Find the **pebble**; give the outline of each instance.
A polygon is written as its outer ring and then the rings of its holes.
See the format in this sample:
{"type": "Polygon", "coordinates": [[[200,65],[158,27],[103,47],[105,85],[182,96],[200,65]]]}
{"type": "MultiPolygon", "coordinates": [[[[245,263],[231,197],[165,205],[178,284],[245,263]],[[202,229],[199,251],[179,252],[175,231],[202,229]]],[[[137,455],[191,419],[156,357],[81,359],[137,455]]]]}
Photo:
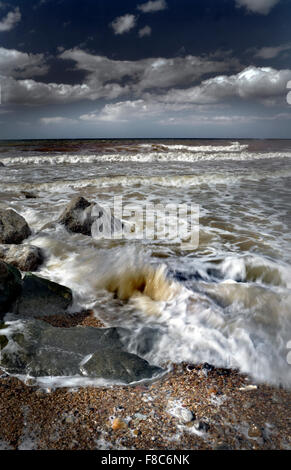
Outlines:
{"type": "Polygon", "coordinates": [[[201,370],[204,376],[207,377],[209,372],[212,372],[214,370],[214,366],[210,365],[212,364],[204,363],[201,370]]]}
{"type": "Polygon", "coordinates": [[[194,420],[196,418],[195,417],[191,411],[186,408],[182,407],[175,407],[170,410],[169,409],[170,414],[176,418],[182,423],[186,424],[194,420]]]}
{"type": "Polygon", "coordinates": [[[210,428],[209,424],[203,421],[197,420],[194,423],[195,430],[196,428],[198,431],[207,432],[210,428]]]}
{"type": "Polygon", "coordinates": [[[246,385],[248,386],[241,387],[237,390],[244,391],[250,391],[255,390],[257,389],[257,385],[246,385]]]}
{"type": "Polygon", "coordinates": [[[248,436],[254,438],[262,437],[261,436],[261,431],[258,426],[254,425],[256,424],[251,424],[253,425],[250,425],[248,432],[248,436]]]}
{"type": "Polygon", "coordinates": [[[75,422],[75,417],[71,415],[72,416],[68,416],[65,420],[67,424],[71,424],[75,422]]]}
{"type": "Polygon", "coordinates": [[[128,427],[126,422],[123,420],[119,418],[115,418],[113,421],[112,425],[112,429],[115,431],[123,429],[126,429],[128,427]]]}

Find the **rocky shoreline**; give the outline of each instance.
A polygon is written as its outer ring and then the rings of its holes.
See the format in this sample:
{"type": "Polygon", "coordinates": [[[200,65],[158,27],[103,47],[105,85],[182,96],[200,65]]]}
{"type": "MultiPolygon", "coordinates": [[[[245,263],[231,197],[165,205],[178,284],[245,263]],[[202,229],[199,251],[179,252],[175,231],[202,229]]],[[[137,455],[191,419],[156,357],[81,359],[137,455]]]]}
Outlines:
{"type": "MultiPolygon", "coordinates": [[[[118,329],[108,328],[89,310],[74,314],[68,310],[72,303],[73,295],[70,289],[28,272],[35,271],[44,260],[44,254],[36,247],[20,244],[32,233],[26,222],[15,210],[0,211],[0,314],[2,332],[0,336],[1,357],[7,364],[0,377],[0,449],[56,449],[60,450],[83,449],[166,449],[291,449],[290,420],[291,391],[252,382],[249,378],[233,370],[215,368],[209,364],[173,364],[171,371],[154,381],[155,368],[138,356],[127,353],[119,341],[118,329]],[[47,356],[42,360],[43,350],[59,350],[61,343],[65,352],[64,356],[52,361],[56,376],[66,364],[66,354],[71,352],[70,347],[74,345],[76,354],[93,354],[85,364],[85,375],[101,375],[110,370],[109,378],[118,378],[127,383],[142,379],[152,379],[134,385],[122,385],[107,387],[93,387],[48,389],[31,382],[26,384],[9,374],[25,372],[28,364],[35,372],[53,374],[47,356]],[[16,319],[25,320],[28,330],[27,338],[23,333],[6,338],[5,333],[7,326],[2,322],[7,312],[14,314],[16,319]],[[102,349],[95,351],[87,350],[86,341],[78,346],[76,338],[81,331],[85,334],[98,336],[102,349]],[[22,349],[22,356],[17,353],[6,354],[10,338],[22,349]]],[[[68,230],[88,235],[94,219],[92,212],[93,206],[81,197],[76,197],[70,204],[56,223],[63,223],[68,230]]]]}

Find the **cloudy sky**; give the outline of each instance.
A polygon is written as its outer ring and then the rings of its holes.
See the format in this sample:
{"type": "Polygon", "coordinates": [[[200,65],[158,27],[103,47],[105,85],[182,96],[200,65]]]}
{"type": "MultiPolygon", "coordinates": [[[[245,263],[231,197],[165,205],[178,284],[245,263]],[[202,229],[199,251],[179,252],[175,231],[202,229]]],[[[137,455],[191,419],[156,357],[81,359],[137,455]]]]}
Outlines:
{"type": "Polygon", "coordinates": [[[291,104],[287,103],[287,85],[291,78],[291,0],[19,0],[0,0],[0,80],[1,94],[0,117],[0,138],[121,137],[266,137],[291,138],[291,104]]]}

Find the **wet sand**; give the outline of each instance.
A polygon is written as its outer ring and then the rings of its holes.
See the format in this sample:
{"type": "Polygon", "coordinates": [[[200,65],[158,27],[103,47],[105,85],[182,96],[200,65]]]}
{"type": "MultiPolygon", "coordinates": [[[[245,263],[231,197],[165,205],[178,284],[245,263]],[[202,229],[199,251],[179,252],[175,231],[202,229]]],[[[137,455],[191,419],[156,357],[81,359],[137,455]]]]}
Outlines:
{"type": "MultiPolygon", "coordinates": [[[[291,391],[252,382],[249,378],[233,370],[213,368],[207,365],[180,364],[173,366],[173,370],[164,378],[153,383],[134,386],[119,386],[108,388],[93,388],[42,390],[24,384],[17,379],[4,375],[0,378],[0,449],[55,449],[59,450],[128,449],[162,450],[233,449],[291,449],[291,439],[290,428],[291,391]],[[180,413],[173,412],[178,407],[180,413]]],[[[91,315],[91,311],[65,318],[59,316],[46,319],[55,326],[73,326],[79,324],[102,327],[102,323],[91,315]]]]}

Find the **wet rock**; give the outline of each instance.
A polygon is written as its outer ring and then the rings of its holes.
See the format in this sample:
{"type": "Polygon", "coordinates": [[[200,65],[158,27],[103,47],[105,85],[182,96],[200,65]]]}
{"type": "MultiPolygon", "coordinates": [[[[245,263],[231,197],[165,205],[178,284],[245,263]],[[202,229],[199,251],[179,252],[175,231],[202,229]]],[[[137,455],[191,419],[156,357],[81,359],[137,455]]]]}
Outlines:
{"type": "Polygon", "coordinates": [[[194,426],[198,431],[207,432],[208,432],[210,428],[209,424],[204,421],[197,420],[194,422],[194,426]]]}
{"type": "Polygon", "coordinates": [[[1,335],[1,330],[7,327],[6,326],[5,324],[0,322],[0,351],[5,348],[5,346],[8,344],[8,340],[6,336],[2,334],[1,335]]]}
{"type": "Polygon", "coordinates": [[[112,425],[112,429],[115,431],[123,429],[127,429],[128,426],[126,422],[123,420],[119,418],[115,418],[113,421],[112,425]]]}
{"type": "Polygon", "coordinates": [[[141,358],[123,351],[118,328],[111,328],[77,327],[71,328],[59,328],[53,327],[40,320],[31,320],[15,326],[11,333],[11,339],[18,347],[6,348],[2,355],[1,365],[7,372],[15,374],[29,374],[33,377],[50,376],[75,376],[75,375],[121,381],[126,383],[144,378],[151,378],[155,373],[163,371],[149,364],[141,358]],[[84,364],[84,360],[92,354],[91,359],[84,364]]]}
{"type": "Polygon", "coordinates": [[[174,405],[173,407],[169,409],[169,413],[180,421],[181,423],[186,424],[194,421],[195,419],[195,417],[193,413],[188,409],[182,406],[176,406],[174,405]]]}
{"type": "Polygon", "coordinates": [[[21,275],[17,268],[6,263],[0,260],[0,321],[4,314],[13,309],[16,301],[20,295],[22,288],[21,275]]]}
{"type": "Polygon", "coordinates": [[[72,293],[69,288],[29,273],[23,278],[22,293],[18,301],[15,313],[16,313],[23,317],[39,317],[49,315],[63,314],[72,302],[72,293]]]}
{"type": "Polygon", "coordinates": [[[0,245],[0,258],[6,262],[16,267],[22,271],[35,271],[43,263],[44,257],[41,249],[35,246],[31,245],[0,245]]]}
{"type": "MultiPolygon", "coordinates": [[[[135,352],[139,355],[143,356],[149,353],[153,349],[155,344],[159,341],[161,335],[160,331],[156,328],[145,326],[140,329],[140,330],[135,336],[134,341],[131,341],[131,346],[135,352]]],[[[130,341],[130,337],[126,340],[130,341]]]]}
{"type": "Polygon", "coordinates": [[[259,427],[254,424],[251,424],[248,430],[248,436],[252,438],[258,438],[262,436],[262,433],[259,427]]]}
{"type": "Polygon", "coordinates": [[[21,194],[27,199],[36,199],[37,197],[34,193],[27,191],[21,191],[21,194]]]}
{"type": "Polygon", "coordinates": [[[91,228],[92,224],[91,213],[92,208],[90,203],[85,198],[77,196],[70,202],[61,215],[58,220],[58,222],[66,226],[67,229],[73,232],[80,233],[87,235],[91,235],[91,228]]]}
{"type": "Polygon", "coordinates": [[[205,376],[207,377],[208,373],[214,371],[214,369],[215,369],[213,365],[206,363],[204,363],[202,367],[202,371],[205,376]]]}
{"type": "Polygon", "coordinates": [[[124,225],[120,221],[110,214],[108,215],[106,210],[101,206],[95,203],[91,203],[81,196],[77,196],[70,202],[61,215],[58,220],[59,223],[64,225],[70,231],[76,233],[80,233],[85,235],[97,237],[97,236],[105,231],[105,225],[107,220],[110,231],[120,231],[124,225]]]}
{"type": "Polygon", "coordinates": [[[115,348],[116,349],[109,350],[104,354],[98,350],[83,367],[87,374],[91,376],[105,378],[105,379],[121,381],[125,383],[129,383],[153,377],[154,375],[160,373],[161,369],[151,365],[145,360],[134,354],[119,350],[115,348]]]}
{"type": "Polygon", "coordinates": [[[11,209],[4,210],[0,208],[0,243],[5,244],[20,244],[23,240],[27,238],[31,235],[31,231],[27,223],[23,217],[13,210],[11,209]]]}

